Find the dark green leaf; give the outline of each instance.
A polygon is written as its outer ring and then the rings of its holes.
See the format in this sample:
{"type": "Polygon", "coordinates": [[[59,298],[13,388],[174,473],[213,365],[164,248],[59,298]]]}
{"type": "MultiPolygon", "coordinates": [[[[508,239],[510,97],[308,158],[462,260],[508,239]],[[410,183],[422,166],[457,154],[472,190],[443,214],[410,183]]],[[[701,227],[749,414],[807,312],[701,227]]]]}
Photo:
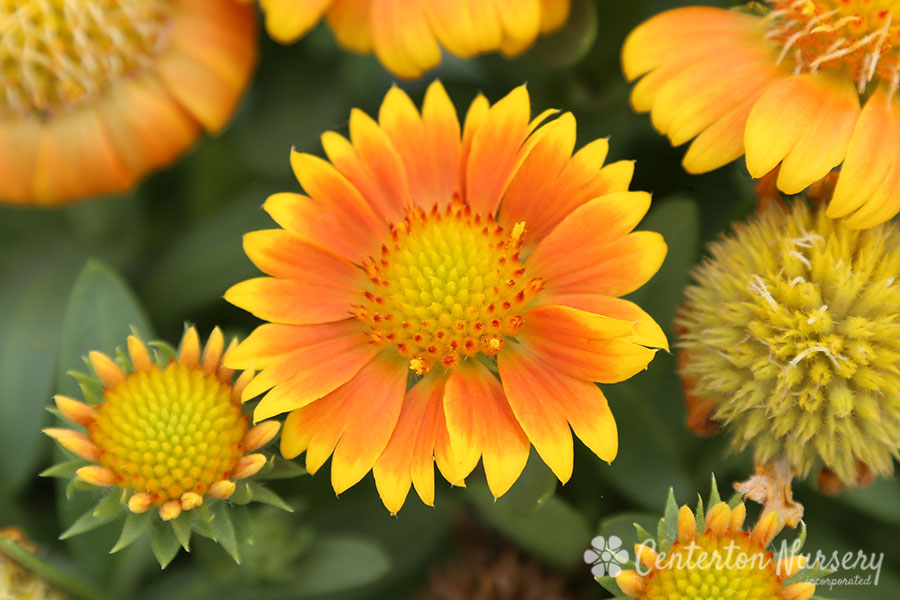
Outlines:
{"type": "Polygon", "coordinates": [[[540,458],[536,452],[532,450],[525,468],[519,478],[509,491],[498,501],[504,503],[511,510],[524,515],[532,514],[538,511],[555,492],[558,480],[553,473],[540,458]]]}
{"type": "Polygon", "coordinates": [[[240,553],[234,528],[229,511],[228,505],[223,502],[220,502],[215,504],[211,510],[213,519],[209,522],[209,526],[215,535],[215,539],[237,564],[241,563],[240,553]]]}
{"type": "Polygon", "coordinates": [[[372,583],[385,575],[390,569],[390,559],[378,546],[366,540],[347,536],[332,536],[317,541],[305,555],[306,559],[300,562],[294,569],[296,576],[291,586],[298,598],[333,593],[356,588],[372,583]]]}
{"type": "Polygon", "coordinates": [[[478,482],[470,484],[470,496],[481,514],[488,522],[528,551],[532,552],[559,567],[568,568],[579,563],[591,539],[590,528],[584,517],[562,499],[556,496],[552,497],[545,502],[543,508],[532,515],[526,516],[506,506],[500,501],[495,502],[485,484],[478,482]]]}

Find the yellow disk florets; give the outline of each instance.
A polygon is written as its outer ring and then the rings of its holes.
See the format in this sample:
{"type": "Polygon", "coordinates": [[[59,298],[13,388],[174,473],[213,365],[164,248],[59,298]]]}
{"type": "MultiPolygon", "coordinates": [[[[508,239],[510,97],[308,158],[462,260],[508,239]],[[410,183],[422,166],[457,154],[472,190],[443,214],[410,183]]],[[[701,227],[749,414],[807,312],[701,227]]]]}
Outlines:
{"type": "Polygon", "coordinates": [[[687,302],[678,322],[684,333],[679,344],[685,353],[679,369],[692,396],[716,400],[715,419],[730,425],[737,449],[752,443],[760,465],[785,457],[797,474],[805,475],[817,463],[829,467],[849,486],[856,482],[859,462],[882,474],[891,472],[893,459],[900,453],[900,274],[900,229],[891,224],[856,232],[825,216],[824,209],[811,210],[800,201],[790,212],[776,207],[741,227],[732,236],[710,246],[711,257],[695,271],[696,284],[687,289],[687,302]]]}
{"type": "Polygon", "coordinates": [[[157,505],[164,520],[174,519],[184,510],[190,510],[203,504],[205,498],[221,499],[229,497],[235,490],[235,481],[252,476],[267,463],[263,454],[246,454],[261,448],[275,437],[280,426],[277,422],[264,422],[248,430],[248,418],[242,414],[240,395],[254,373],[246,371],[232,384],[234,373],[222,365],[224,339],[220,329],[215,329],[203,351],[196,330],[190,327],[186,332],[177,355],[167,362],[154,360],[145,344],[134,335],[127,339],[131,365],[123,357],[118,363],[100,352],[90,352],[90,363],[102,387],[102,400],[94,407],[64,396],[56,396],[57,407],[67,420],[86,429],[87,434],[68,429],[49,429],[44,431],[70,451],[94,464],[77,469],[79,479],[94,485],[120,488],[132,492],[127,505],[133,513],[142,513],[157,505]]]}
{"type": "Polygon", "coordinates": [[[367,262],[364,269],[372,282],[354,316],[369,326],[368,335],[373,343],[395,347],[400,354],[409,359],[409,367],[421,375],[436,366],[450,369],[466,358],[479,354],[494,355],[501,349],[505,337],[515,335],[524,322],[522,315],[524,304],[542,290],[543,282],[538,278],[529,279],[518,255],[524,233],[524,224],[519,223],[508,232],[491,217],[471,212],[468,206],[451,205],[444,211],[411,210],[406,219],[392,230],[392,241],[382,247],[380,257],[367,262]]]}
{"type": "Polygon", "coordinates": [[[896,88],[900,78],[900,2],[892,0],[769,0],[772,9],[767,18],[768,29],[767,38],[779,44],[779,61],[793,65],[798,72],[832,68],[841,68],[851,73],[861,92],[865,91],[867,83],[878,77],[896,88]]]}
{"type": "Polygon", "coordinates": [[[170,4],[169,0],[0,0],[0,111],[21,115],[57,110],[76,104],[105,90],[111,81],[143,69],[167,45],[170,4]]]}
{"type": "MultiPolygon", "coordinates": [[[[750,530],[743,529],[746,512],[745,504],[737,504],[733,509],[723,501],[712,506],[699,528],[696,514],[687,506],[682,506],[677,514],[677,527],[673,528],[674,540],[647,540],[634,546],[639,569],[622,571],[616,577],[617,585],[626,595],[644,600],[787,600],[809,600],[815,592],[815,586],[807,582],[785,583],[805,566],[805,556],[777,557],[768,547],[783,526],[777,513],[768,513],[750,530]]],[[[671,511],[675,512],[674,499],[670,498],[671,511]]],[[[665,519],[661,529],[667,529],[665,519]]]]}
{"type": "Polygon", "coordinates": [[[97,417],[90,429],[90,437],[100,450],[100,464],[113,471],[120,485],[149,493],[155,504],[162,505],[166,500],[179,499],[186,492],[205,493],[213,483],[227,478],[243,452],[240,443],[247,430],[247,419],[231,398],[231,385],[198,369],[174,363],[167,368],[136,372],[120,385],[106,393],[104,403],[98,407],[97,417]]]}

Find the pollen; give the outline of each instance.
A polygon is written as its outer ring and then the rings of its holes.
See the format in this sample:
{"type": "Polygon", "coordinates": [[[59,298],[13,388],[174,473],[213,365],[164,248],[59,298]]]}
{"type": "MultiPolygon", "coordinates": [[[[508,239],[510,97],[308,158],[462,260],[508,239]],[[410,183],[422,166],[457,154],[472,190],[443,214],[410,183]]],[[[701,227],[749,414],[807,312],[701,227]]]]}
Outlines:
{"type": "Polygon", "coordinates": [[[119,385],[106,392],[104,403],[98,406],[96,419],[89,429],[89,437],[100,450],[99,464],[113,472],[119,487],[134,489],[148,494],[153,504],[160,506],[171,500],[181,501],[183,495],[188,493],[205,494],[213,483],[227,479],[244,452],[240,443],[247,430],[247,421],[240,408],[231,401],[232,387],[218,378],[208,376],[202,369],[172,362],[164,369],[152,368],[135,372],[119,385]]]}
{"type": "Polygon", "coordinates": [[[767,38],[779,45],[779,62],[792,65],[796,72],[816,72],[821,69],[840,68],[850,73],[862,94],[873,79],[885,81],[894,91],[900,83],[900,2],[892,0],[769,0],[772,9],[765,19],[768,27],[767,38]]]}
{"type": "Polygon", "coordinates": [[[383,245],[377,257],[370,258],[363,266],[370,282],[353,316],[367,325],[370,343],[393,348],[408,359],[411,370],[421,375],[436,367],[450,370],[464,360],[478,355],[493,356],[500,352],[506,338],[514,337],[524,323],[523,306],[544,288],[541,278],[529,278],[518,254],[526,232],[524,223],[517,223],[507,232],[492,216],[475,213],[467,206],[451,204],[445,211],[411,209],[404,220],[392,227],[390,243],[383,245]]]}
{"type": "Polygon", "coordinates": [[[17,0],[0,0],[0,115],[9,114],[21,116],[46,113],[72,107],[102,93],[117,79],[133,75],[148,66],[166,47],[169,39],[171,0],[35,0],[24,2],[17,0]]]}

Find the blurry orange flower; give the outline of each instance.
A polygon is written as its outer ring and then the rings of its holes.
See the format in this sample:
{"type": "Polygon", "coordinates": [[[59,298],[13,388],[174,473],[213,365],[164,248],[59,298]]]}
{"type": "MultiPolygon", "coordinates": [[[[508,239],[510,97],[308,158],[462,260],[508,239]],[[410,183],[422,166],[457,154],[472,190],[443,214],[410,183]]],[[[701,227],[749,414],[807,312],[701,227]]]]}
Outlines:
{"type": "Polygon", "coordinates": [[[170,163],[194,143],[203,128],[216,133],[226,125],[244,91],[257,59],[254,11],[231,0],[52,0],[36,1],[0,0],[0,202],[19,204],[58,204],[87,197],[126,191],[150,171],[170,163]]]}
{"type": "Polygon", "coordinates": [[[464,57],[499,50],[508,56],[515,56],[529,47],[539,35],[559,28],[568,19],[570,6],[569,0],[393,0],[260,0],[270,35],[279,42],[290,43],[302,37],[324,17],[339,43],[345,48],[362,53],[374,52],[388,70],[400,77],[416,78],[440,63],[442,46],[452,53],[464,57]]]}
{"type": "Polygon", "coordinates": [[[687,7],[667,11],[648,20],[630,34],[621,53],[627,79],[643,78],[633,88],[632,103],[637,112],[650,112],[654,126],[677,146],[694,139],[683,160],[689,172],[700,173],[717,168],[745,154],[749,173],[758,179],[781,164],[776,185],[787,194],[796,194],[844,163],[828,213],[832,218],[845,217],[847,226],[863,229],[885,222],[900,212],[900,102],[896,95],[900,78],[900,4],[892,0],[770,0],[743,11],[706,7],[687,7]]]}
{"type": "Polygon", "coordinates": [[[377,122],[356,109],[350,114],[350,141],[331,131],[321,137],[330,162],[295,151],[290,160],[307,195],[275,194],[263,206],[283,228],[245,235],[244,248],[254,264],[270,275],[236,284],[225,299],[267,321],[224,358],[228,367],[262,369],[244,391],[244,399],[269,391],[255,411],[256,420],[290,411],[282,438],[282,453],[290,459],[305,451],[307,468],[315,473],[332,453],[332,484],[338,494],[355,484],[372,468],[382,500],[392,513],[401,508],[412,482],[426,504],[434,502],[433,460],[447,480],[459,486],[482,458],[489,487],[496,498],[519,478],[531,445],[564,483],[572,473],[573,447],[571,430],[602,459],[610,462],[617,453],[617,429],[602,392],[593,382],[617,383],[644,369],[667,339],[649,314],[620,297],[642,286],[659,268],[667,249],[660,234],[631,231],[650,207],[649,193],[627,191],[634,165],[625,161],[602,167],[609,147],[606,140],[593,141],[574,155],[576,121],[569,112],[545,123],[552,110],[531,121],[528,92],[521,86],[493,106],[481,95],[472,103],[462,128],[443,86],[434,82],[426,94],[421,114],[403,91],[394,87],[384,99],[377,122]]]}

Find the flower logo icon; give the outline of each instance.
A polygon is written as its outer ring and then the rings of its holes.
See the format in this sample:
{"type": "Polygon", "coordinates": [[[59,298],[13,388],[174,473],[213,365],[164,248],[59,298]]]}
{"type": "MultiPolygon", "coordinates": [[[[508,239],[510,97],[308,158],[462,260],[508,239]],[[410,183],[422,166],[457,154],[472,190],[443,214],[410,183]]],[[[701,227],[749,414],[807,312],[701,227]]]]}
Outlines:
{"type": "Polygon", "coordinates": [[[606,575],[614,577],[622,571],[621,565],[628,560],[628,552],[622,548],[622,540],[616,536],[611,536],[607,539],[602,536],[596,536],[591,542],[592,548],[585,551],[584,556],[585,563],[593,565],[590,572],[596,577],[602,577],[606,575]]]}

